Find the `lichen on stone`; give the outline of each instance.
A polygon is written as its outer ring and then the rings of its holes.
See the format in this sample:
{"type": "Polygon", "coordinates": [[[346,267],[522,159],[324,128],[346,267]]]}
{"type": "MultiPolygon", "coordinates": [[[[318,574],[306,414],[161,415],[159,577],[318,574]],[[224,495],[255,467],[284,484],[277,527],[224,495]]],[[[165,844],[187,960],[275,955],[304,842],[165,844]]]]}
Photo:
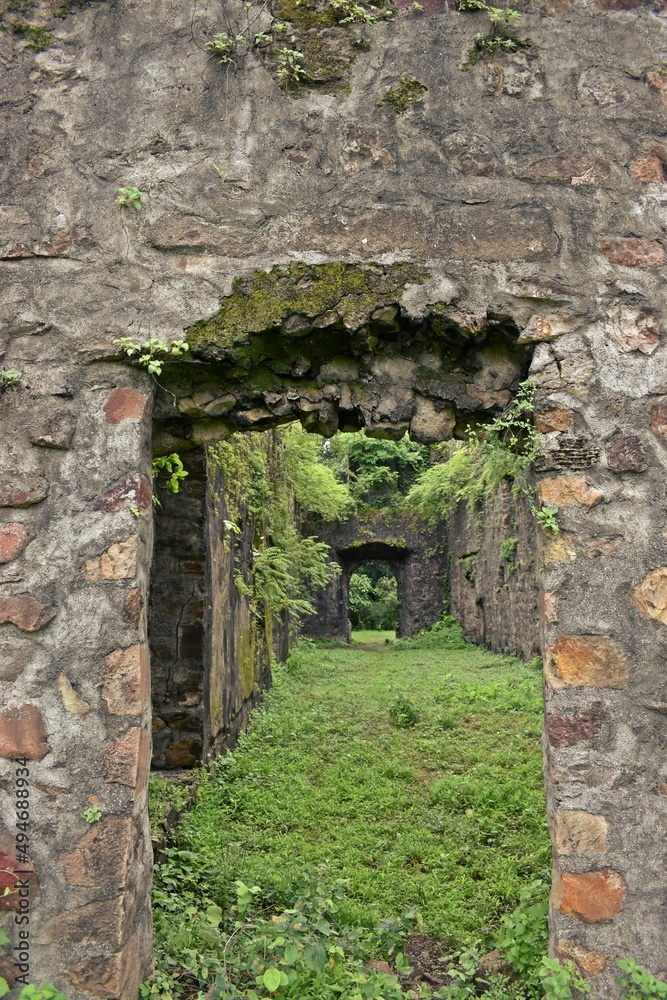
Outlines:
{"type": "Polygon", "coordinates": [[[222,300],[218,313],[210,319],[198,322],[187,331],[188,342],[195,353],[218,347],[235,348],[235,354],[242,353],[251,336],[280,329],[287,339],[298,338],[318,329],[340,326],[350,331],[358,329],[378,311],[398,302],[407,283],[424,283],[429,273],[422,267],[404,262],[385,266],[336,262],[314,265],[297,262],[285,269],[277,266],[268,272],[260,270],[235,280],[230,295],[222,300]]]}
{"type": "Polygon", "coordinates": [[[398,113],[403,113],[413,106],[429,89],[408,73],[404,73],[392,87],[388,88],[379,102],[379,106],[386,105],[392,105],[398,113]]]}

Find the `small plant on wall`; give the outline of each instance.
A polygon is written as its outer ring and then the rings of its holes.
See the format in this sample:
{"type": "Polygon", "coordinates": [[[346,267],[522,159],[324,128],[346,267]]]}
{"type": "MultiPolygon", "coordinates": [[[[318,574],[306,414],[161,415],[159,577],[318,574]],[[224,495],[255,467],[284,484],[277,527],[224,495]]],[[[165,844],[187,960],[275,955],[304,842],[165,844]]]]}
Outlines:
{"type": "Polygon", "coordinates": [[[520,12],[510,8],[498,8],[488,5],[482,0],[458,0],[457,9],[462,12],[472,12],[481,11],[486,12],[488,19],[488,29],[486,33],[479,32],[474,35],[474,45],[469,54],[464,68],[470,67],[481,57],[506,53],[513,53],[531,46],[531,41],[527,38],[519,38],[515,32],[520,18],[520,12]]]}

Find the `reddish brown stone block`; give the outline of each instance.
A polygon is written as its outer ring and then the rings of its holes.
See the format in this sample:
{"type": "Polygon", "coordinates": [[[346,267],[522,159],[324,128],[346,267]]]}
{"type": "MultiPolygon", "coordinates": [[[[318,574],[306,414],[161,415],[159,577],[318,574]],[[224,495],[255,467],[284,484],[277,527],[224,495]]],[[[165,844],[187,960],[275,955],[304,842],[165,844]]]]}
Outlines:
{"type": "Polygon", "coordinates": [[[18,474],[0,482],[0,507],[7,507],[24,508],[40,502],[45,499],[48,493],[48,483],[44,476],[18,474]]]}
{"type": "Polygon", "coordinates": [[[61,855],[60,859],[68,884],[74,886],[123,889],[125,885],[127,872],[132,855],[135,833],[133,822],[129,819],[108,818],[95,823],[78,843],[71,853],[61,855]]]}
{"type": "Polygon", "coordinates": [[[107,781],[122,784],[134,788],[137,782],[142,741],[142,730],[138,727],[133,727],[125,732],[120,738],[107,744],[105,750],[105,762],[107,781]]]}
{"type": "Polygon", "coordinates": [[[663,103],[667,103],[667,68],[663,67],[659,67],[652,70],[647,73],[647,83],[659,92],[660,98],[663,103]]]}
{"type": "Polygon", "coordinates": [[[49,418],[33,428],[29,433],[29,439],[33,445],[56,449],[69,450],[76,427],[76,415],[70,410],[60,410],[49,418]]]}
{"type": "Polygon", "coordinates": [[[165,752],[165,762],[169,768],[175,769],[192,767],[201,760],[202,746],[202,741],[200,737],[196,736],[187,736],[180,739],[171,744],[165,752]]]}
{"type": "Polygon", "coordinates": [[[611,339],[622,352],[638,351],[648,355],[652,354],[660,344],[661,334],[661,317],[656,313],[621,303],[617,303],[610,309],[606,329],[611,339]]]}
{"type": "Polygon", "coordinates": [[[576,810],[560,810],[556,813],[554,838],[556,852],[563,855],[578,855],[592,856],[606,852],[608,848],[607,838],[608,824],[603,816],[576,810]]]}
{"type": "Polygon", "coordinates": [[[40,942],[65,941],[80,944],[95,942],[102,942],[115,951],[121,947],[123,934],[128,916],[132,914],[133,904],[124,893],[112,899],[88,904],[55,916],[45,925],[40,935],[40,942]]]}
{"type": "Polygon", "coordinates": [[[17,708],[8,708],[0,711],[0,757],[8,759],[16,759],[25,757],[31,760],[42,760],[50,750],[47,740],[47,734],[43,718],[37,706],[32,704],[25,704],[17,708]]]}
{"type": "Polygon", "coordinates": [[[633,600],[643,615],[651,620],[667,625],[667,568],[662,568],[652,571],[633,591],[632,596],[633,600]]]}
{"type": "Polygon", "coordinates": [[[536,425],[540,433],[549,433],[555,431],[564,431],[572,427],[574,423],[574,412],[563,406],[557,406],[551,409],[536,414],[536,425]]]}
{"type": "Polygon", "coordinates": [[[591,507],[601,500],[602,494],[599,490],[589,487],[581,477],[575,476],[561,476],[542,480],[539,484],[539,495],[541,504],[545,505],[554,506],[558,508],[575,505],[591,507]]]}
{"type": "Polygon", "coordinates": [[[41,603],[28,594],[15,597],[0,598],[0,623],[10,623],[15,625],[24,632],[34,632],[44,627],[56,614],[56,609],[52,606],[41,603]]]}
{"type": "Polygon", "coordinates": [[[664,251],[658,242],[635,238],[626,238],[624,239],[611,239],[603,240],[599,246],[600,250],[611,264],[629,267],[651,267],[661,265],[664,259],[664,251]]]}
{"type": "Polygon", "coordinates": [[[133,388],[119,388],[112,391],[106,401],[103,408],[107,422],[111,424],[118,424],[125,420],[137,420],[142,417],[149,397],[133,388]]]}
{"type": "Polygon", "coordinates": [[[607,447],[606,451],[608,466],[613,472],[631,472],[640,473],[645,471],[648,467],[642,442],[639,437],[632,435],[624,436],[619,434],[607,447]]]}
{"type": "Polygon", "coordinates": [[[620,912],[626,892],[625,884],[621,876],[610,868],[605,868],[600,871],[580,873],[564,872],[558,874],[553,885],[553,902],[562,913],[588,923],[596,923],[611,919],[620,912]]]}
{"type": "Polygon", "coordinates": [[[557,943],[557,949],[558,957],[564,962],[570,960],[574,962],[582,974],[595,976],[599,976],[611,959],[603,953],[598,951],[590,952],[582,946],[566,939],[557,943]]]}
{"type": "Polygon", "coordinates": [[[632,163],[630,167],[630,174],[642,183],[665,183],[667,180],[666,170],[667,160],[667,151],[662,147],[656,147],[650,151],[645,152],[639,155],[632,163]]]}
{"type": "Polygon", "coordinates": [[[129,508],[133,507],[141,511],[149,510],[152,499],[152,490],[146,478],[137,473],[130,473],[108,487],[93,503],[93,509],[97,511],[110,512],[115,512],[124,508],[129,508]]]}
{"type": "Polygon", "coordinates": [[[24,549],[32,537],[32,532],[28,526],[18,522],[11,522],[0,524],[0,565],[12,561],[17,558],[24,549]]]}
{"type": "Polygon", "coordinates": [[[571,746],[581,742],[591,742],[599,732],[605,720],[605,715],[602,703],[596,702],[588,709],[574,715],[567,716],[556,713],[546,713],[546,729],[549,743],[556,748],[571,746]]]}
{"type": "Polygon", "coordinates": [[[558,594],[551,592],[542,592],[539,597],[539,603],[540,613],[547,623],[555,625],[558,621],[558,594]]]}
{"type": "Polygon", "coordinates": [[[139,986],[143,977],[143,971],[140,967],[139,948],[139,938],[137,934],[128,943],[122,951],[107,957],[92,958],[80,963],[73,964],[65,974],[72,988],[106,1000],[128,1000],[138,995],[139,986]]]}
{"type": "Polygon", "coordinates": [[[642,0],[596,0],[596,8],[601,11],[628,11],[638,9],[642,4],[642,0]]]}
{"type": "Polygon", "coordinates": [[[138,643],[130,647],[116,650],[107,656],[104,662],[103,685],[102,692],[110,714],[139,716],[148,702],[150,690],[149,656],[147,646],[138,643]]]}
{"type": "Polygon", "coordinates": [[[559,636],[547,654],[545,669],[545,677],[550,687],[557,689],[569,686],[590,686],[621,689],[627,687],[630,663],[629,658],[619,643],[605,636],[559,636]]]}
{"type": "Polygon", "coordinates": [[[143,607],[143,596],[141,591],[137,588],[133,588],[128,594],[125,600],[122,613],[122,617],[125,622],[132,625],[134,628],[138,628],[140,623],[143,607]]]}
{"type": "Polygon", "coordinates": [[[138,535],[133,535],[123,541],[114,544],[98,556],[87,561],[82,568],[83,575],[90,581],[132,579],[136,574],[137,544],[138,535]]]}
{"type": "Polygon", "coordinates": [[[655,403],[651,409],[651,429],[654,435],[658,437],[665,446],[667,446],[667,397],[655,403]]]}

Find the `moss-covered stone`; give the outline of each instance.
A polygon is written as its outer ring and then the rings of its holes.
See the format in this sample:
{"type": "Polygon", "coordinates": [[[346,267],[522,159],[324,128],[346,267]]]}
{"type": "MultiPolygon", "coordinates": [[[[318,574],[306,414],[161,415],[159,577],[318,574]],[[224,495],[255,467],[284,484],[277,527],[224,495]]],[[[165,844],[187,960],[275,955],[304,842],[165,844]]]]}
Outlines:
{"type": "Polygon", "coordinates": [[[395,85],[387,89],[384,95],[379,102],[379,105],[391,105],[399,113],[405,112],[426,94],[428,88],[408,73],[403,73],[395,85]]]}
{"type": "Polygon", "coordinates": [[[35,52],[40,52],[45,51],[51,46],[51,34],[41,26],[35,26],[22,22],[18,21],[13,24],[12,30],[14,34],[22,38],[26,43],[25,47],[35,52]]]}
{"type": "MultiPolygon", "coordinates": [[[[281,330],[284,338],[300,337],[315,327],[322,328],[339,325],[349,330],[357,329],[367,322],[377,309],[397,303],[407,283],[423,283],[429,275],[423,267],[401,262],[387,267],[334,262],[318,265],[294,263],[286,269],[275,267],[269,272],[257,271],[235,281],[230,296],[222,300],[219,312],[209,320],[201,320],[187,331],[188,342],[195,353],[221,347],[234,348],[235,360],[239,361],[250,338],[260,334],[281,330]]],[[[269,341],[262,337],[262,347],[269,352],[269,341]]],[[[253,350],[253,360],[259,360],[253,350]]]]}

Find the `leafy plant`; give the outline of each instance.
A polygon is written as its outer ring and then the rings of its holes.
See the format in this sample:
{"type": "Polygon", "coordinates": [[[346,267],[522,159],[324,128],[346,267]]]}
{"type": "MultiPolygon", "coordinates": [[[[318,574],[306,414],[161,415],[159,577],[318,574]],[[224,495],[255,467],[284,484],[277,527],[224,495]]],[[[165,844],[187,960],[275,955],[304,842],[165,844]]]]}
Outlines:
{"type": "Polygon", "coordinates": [[[406,696],[398,696],[389,709],[389,714],[395,726],[402,729],[413,727],[418,720],[419,714],[415,705],[406,696]]]}
{"type": "Polygon", "coordinates": [[[168,476],[164,484],[165,488],[176,495],[179,491],[181,481],[189,474],[184,468],[182,461],[177,453],[173,453],[167,456],[159,456],[153,459],[152,466],[152,472],[153,478],[157,478],[164,469],[168,476]]]}
{"type": "Polygon", "coordinates": [[[245,42],[245,38],[242,34],[231,37],[225,32],[220,32],[215,34],[206,44],[206,48],[219,59],[220,64],[225,65],[233,62],[233,56],[237,49],[240,42],[245,42]]]}
{"type": "Polygon", "coordinates": [[[501,543],[499,552],[501,562],[506,568],[509,573],[515,572],[517,568],[516,559],[516,554],[518,543],[518,537],[512,537],[504,539],[501,543]]]}
{"type": "Polygon", "coordinates": [[[156,376],[161,375],[164,362],[168,359],[180,357],[189,352],[189,345],[185,341],[177,339],[172,341],[168,344],[160,338],[150,338],[142,342],[129,337],[123,337],[113,341],[128,358],[133,359],[148,370],[149,374],[156,376]]]}
{"type": "Polygon", "coordinates": [[[408,639],[398,639],[391,643],[392,649],[397,650],[424,649],[464,649],[469,647],[461,626],[453,616],[443,615],[439,622],[408,639]]]}
{"type": "Polygon", "coordinates": [[[482,0],[459,0],[457,8],[461,12],[484,11],[488,14],[489,26],[488,34],[478,33],[474,36],[474,46],[469,54],[466,66],[471,66],[480,56],[502,52],[513,52],[530,47],[531,43],[529,39],[521,39],[515,36],[514,31],[520,19],[519,11],[509,8],[498,8],[488,5],[482,0]]]}
{"type": "Polygon", "coordinates": [[[298,86],[301,81],[306,75],[306,71],[301,62],[304,58],[304,54],[300,51],[283,46],[278,53],[278,57],[277,76],[279,85],[285,89],[298,86]]]}
{"type": "Polygon", "coordinates": [[[360,22],[368,24],[373,24],[378,20],[377,13],[377,9],[371,4],[368,5],[368,9],[354,0],[331,0],[330,7],[339,24],[347,24],[356,22],[360,22]]]}
{"type": "Polygon", "coordinates": [[[0,369],[0,396],[8,390],[16,391],[22,379],[22,373],[9,369],[0,369]]]}
{"type": "Polygon", "coordinates": [[[521,890],[519,906],[511,913],[503,917],[495,945],[503,950],[508,963],[524,984],[539,997],[542,991],[540,987],[547,988],[542,982],[541,962],[546,952],[548,940],[548,887],[544,881],[538,880],[521,890]]]}
{"type": "Polygon", "coordinates": [[[644,998],[654,1000],[667,997],[667,983],[657,979],[650,972],[640,965],[632,958],[617,961],[619,968],[623,974],[618,981],[624,992],[625,1000],[640,1000],[644,998]]]}
{"type": "Polygon", "coordinates": [[[82,816],[90,825],[100,821],[103,815],[101,811],[98,807],[94,806],[86,809],[82,812],[82,816]]]}
{"type": "Polygon", "coordinates": [[[135,186],[130,187],[120,187],[117,202],[122,207],[132,207],[137,211],[141,210],[141,202],[142,192],[135,186]]]}
{"type": "Polygon", "coordinates": [[[587,997],[590,992],[590,987],[580,976],[571,960],[564,965],[557,959],[552,959],[544,957],[538,970],[539,977],[546,1000],[576,1000],[587,997]]]}
{"type": "Polygon", "coordinates": [[[399,113],[405,112],[424,96],[428,88],[408,73],[403,73],[395,85],[387,89],[379,102],[379,106],[390,105],[399,113]]]}

